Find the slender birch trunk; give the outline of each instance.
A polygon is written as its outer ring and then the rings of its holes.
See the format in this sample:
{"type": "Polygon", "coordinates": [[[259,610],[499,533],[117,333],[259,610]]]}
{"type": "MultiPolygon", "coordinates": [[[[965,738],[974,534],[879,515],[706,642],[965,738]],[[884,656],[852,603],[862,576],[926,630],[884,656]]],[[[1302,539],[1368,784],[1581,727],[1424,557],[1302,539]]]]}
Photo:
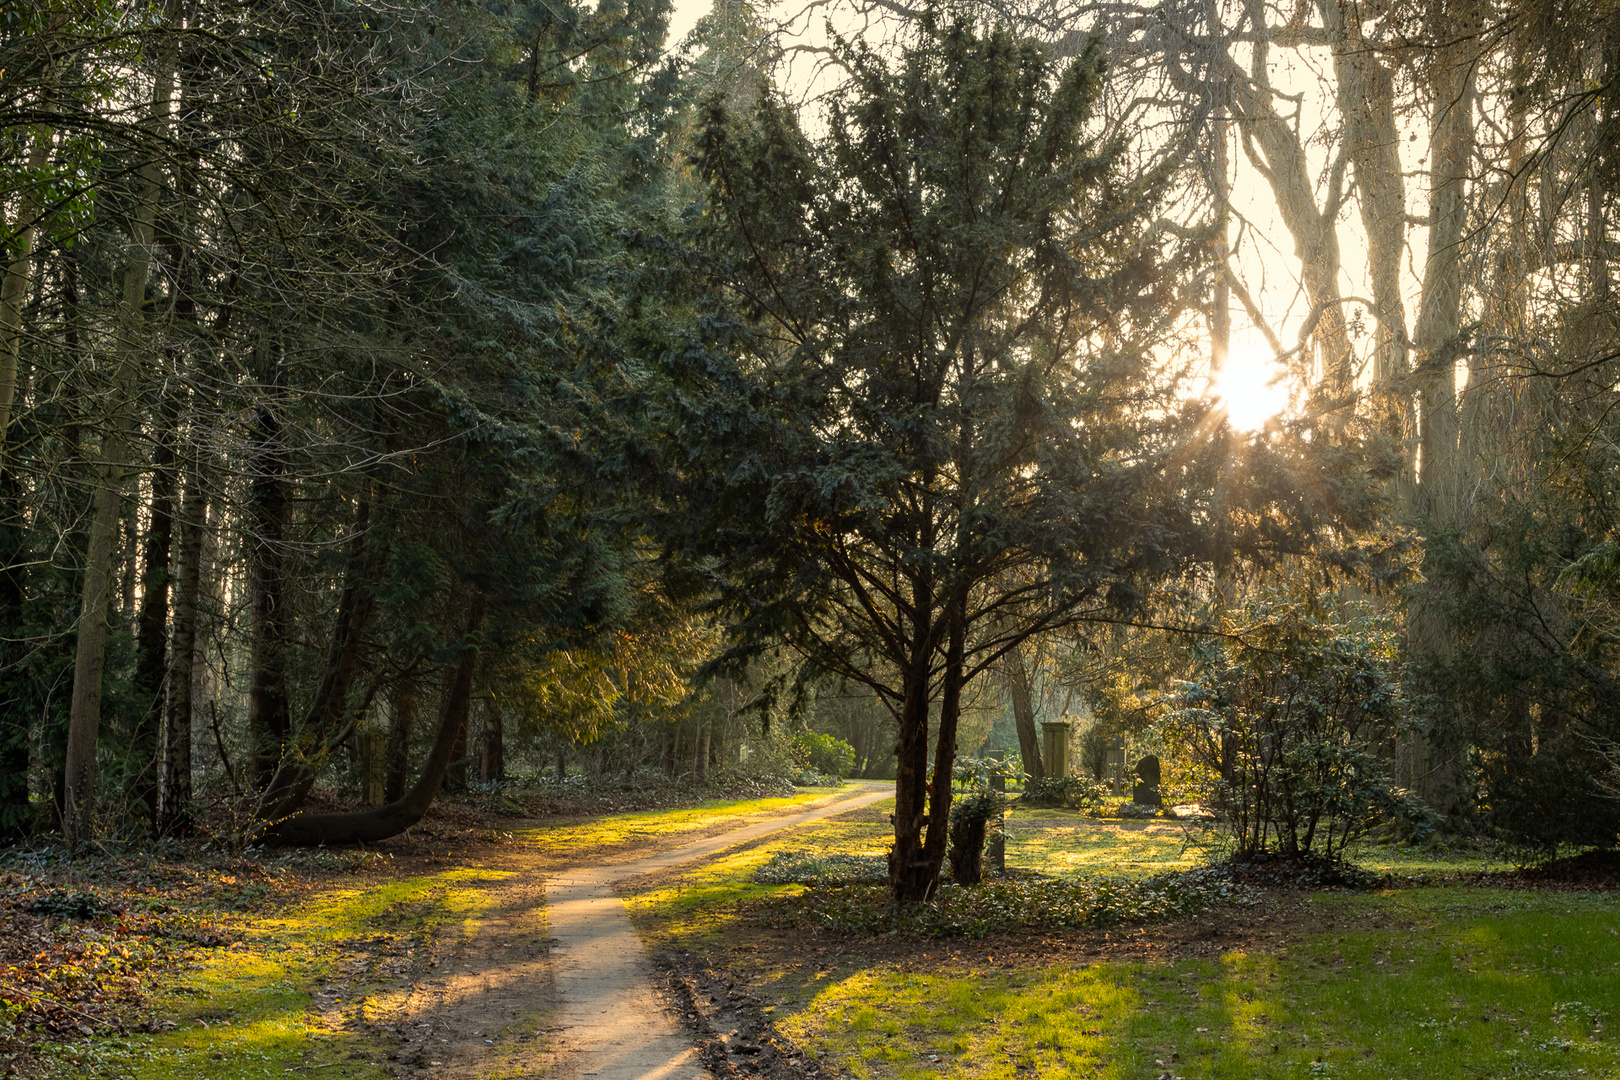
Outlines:
{"type": "MultiPolygon", "coordinates": [[[[94,827],[95,761],[99,731],[110,597],[114,581],[114,548],[119,529],[129,454],[129,409],[133,401],[145,324],[144,304],[154,245],[154,225],[163,179],[159,161],[150,157],[142,167],[129,230],[129,257],[124,274],[113,372],[94,483],[75,660],[64,778],[63,835],[71,845],[89,839],[94,827]]],[[[157,65],[147,125],[157,133],[168,125],[173,101],[174,59],[172,45],[157,65]]],[[[168,18],[172,22],[178,5],[171,0],[168,18]]]]}

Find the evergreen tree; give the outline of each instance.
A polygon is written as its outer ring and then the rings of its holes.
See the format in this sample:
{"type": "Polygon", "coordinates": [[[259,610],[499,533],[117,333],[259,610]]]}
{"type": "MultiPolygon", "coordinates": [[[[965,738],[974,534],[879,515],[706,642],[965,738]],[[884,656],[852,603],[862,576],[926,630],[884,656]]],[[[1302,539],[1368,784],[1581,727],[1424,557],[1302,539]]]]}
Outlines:
{"type": "Polygon", "coordinates": [[[1359,458],[1325,429],[1308,442],[1274,433],[1243,447],[1228,440],[1173,361],[1175,323],[1199,289],[1198,245],[1153,229],[1169,168],[1132,175],[1122,135],[1097,133],[1096,108],[1106,65],[1096,40],[1065,64],[1037,44],[958,12],[924,17],[891,63],[864,45],[838,45],[850,81],[831,100],[824,138],[808,139],[788,105],[767,95],[744,121],[713,103],[698,142],[698,166],[710,185],[690,268],[713,287],[700,301],[692,338],[663,354],[668,537],[729,622],[733,643],[717,670],[781,641],[819,670],[868,686],[898,719],[896,813],[889,875],[896,900],[921,901],[935,890],[945,849],[957,726],[964,688],[1033,634],[1141,614],[1159,586],[1229,554],[1303,550],[1326,517],[1369,519],[1374,506],[1364,483],[1318,484],[1328,458],[1354,476],[1359,458]]]}

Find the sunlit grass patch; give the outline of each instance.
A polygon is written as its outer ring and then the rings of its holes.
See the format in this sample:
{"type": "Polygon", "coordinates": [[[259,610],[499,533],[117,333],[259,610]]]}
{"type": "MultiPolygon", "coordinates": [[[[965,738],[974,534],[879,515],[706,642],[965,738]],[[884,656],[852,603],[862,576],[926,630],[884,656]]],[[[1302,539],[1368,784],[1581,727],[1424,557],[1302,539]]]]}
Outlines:
{"type": "MultiPolygon", "coordinates": [[[[1030,807],[1015,803],[1008,812],[1007,864],[1009,868],[1069,877],[1090,875],[1145,876],[1195,867],[1224,856],[1229,847],[1220,828],[1159,819],[1136,822],[1115,822],[1090,819],[1069,810],[1030,807]]],[[[1511,869],[1512,863],[1501,850],[1487,846],[1465,845],[1381,843],[1369,840],[1352,844],[1346,854],[1347,861],[1374,873],[1410,878],[1443,878],[1448,875],[1511,869]]]]}
{"type": "Polygon", "coordinates": [[[1097,875],[1144,877],[1169,871],[1186,870],[1205,864],[1213,848],[1209,836],[1192,826],[1170,822],[1112,823],[1087,820],[1066,812],[1015,807],[1007,820],[1007,867],[1066,877],[1097,875]]]}
{"type": "Polygon", "coordinates": [[[843,788],[804,788],[791,796],[748,800],[713,800],[692,808],[633,812],[568,823],[553,824],[517,831],[522,842],[545,855],[574,856],[698,831],[729,819],[776,813],[823,799],[839,792],[843,788]]]}
{"type": "Polygon", "coordinates": [[[843,857],[886,857],[889,835],[883,827],[869,822],[840,820],[837,816],[791,830],[743,848],[726,852],[670,882],[637,892],[625,898],[632,917],[642,929],[660,936],[680,939],[690,947],[733,930],[742,913],[738,903],[800,891],[798,885],[762,884],[756,878],[761,869],[777,858],[799,858],[809,851],[843,857]]]}
{"type": "Polygon", "coordinates": [[[314,987],[332,977],[345,956],[345,945],[357,937],[398,937],[423,942],[437,930],[477,918],[490,902],[482,888],[510,875],[474,868],[384,882],[373,887],[332,888],[278,914],[242,920],[243,945],[207,954],[198,966],[166,989],[173,1006],[164,1013],[178,1025],[173,1030],[60,1047],[48,1056],[57,1075],[89,1075],[147,1080],[255,1080],[320,1069],[319,1075],[365,1080],[387,1076],[378,1042],[361,1032],[380,1006],[397,1008],[398,1003],[371,1000],[379,987],[359,980],[333,1008],[362,1022],[336,1030],[312,1009],[314,987]]]}
{"type": "Polygon", "coordinates": [[[918,974],[884,968],[856,973],[824,989],[804,1008],[778,1023],[784,1034],[822,1056],[836,1057],[845,1071],[864,1080],[883,1077],[966,1076],[992,1078],[1090,1073],[1104,1063],[1109,1036],[1116,1034],[1137,1006],[1135,988],[1105,967],[1008,974],[986,972],[918,974]]]}
{"type": "Polygon", "coordinates": [[[1505,871],[1513,868],[1513,862],[1502,849],[1474,844],[1450,846],[1442,844],[1422,845],[1360,841],[1351,845],[1346,853],[1347,860],[1373,872],[1407,877],[1424,876],[1441,877],[1452,874],[1505,871]]]}
{"type": "Polygon", "coordinates": [[[1209,1080],[1292,1080],[1300,1078],[1467,1080],[1477,1077],[1620,1077],[1620,1050],[1608,1031],[1620,1011],[1620,940],[1614,899],[1600,895],[1530,894],[1476,888],[1319,897],[1323,916],[1346,917],[1368,929],[1314,934],[1275,953],[1237,953],[1171,962],[1121,961],[1000,971],[992,967],[913,973],[885,964],[821,985],[809,1005],[778,1021],[784,1032],[818,1056],[831,1056],[862,1080],[932,1075],[984,1078],[1081,1075],[1123,1080],[1164,1075],[1209,1080]]]}

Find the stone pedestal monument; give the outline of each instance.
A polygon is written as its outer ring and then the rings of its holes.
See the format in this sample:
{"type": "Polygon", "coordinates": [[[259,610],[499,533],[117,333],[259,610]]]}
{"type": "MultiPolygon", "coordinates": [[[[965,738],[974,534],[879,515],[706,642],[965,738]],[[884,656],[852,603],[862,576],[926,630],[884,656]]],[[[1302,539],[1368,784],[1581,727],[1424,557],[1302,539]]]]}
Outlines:
{"type": "Polygon", "coordinates": [[[1050,720],[1042,723],[1044,739],[1043,754],[1043,765],[1047,779],[1066,778],[1069,774],[1069,751],[1071,727],[1067,720],[1050,720]]]}

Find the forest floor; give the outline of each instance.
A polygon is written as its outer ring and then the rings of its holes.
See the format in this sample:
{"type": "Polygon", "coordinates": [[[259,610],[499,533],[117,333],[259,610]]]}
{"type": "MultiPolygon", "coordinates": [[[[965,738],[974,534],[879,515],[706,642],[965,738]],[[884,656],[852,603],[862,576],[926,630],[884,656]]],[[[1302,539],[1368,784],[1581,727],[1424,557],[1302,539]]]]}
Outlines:
{"type": "Polygon", "coordinates": [[[55,848],[9,852],[0,873],[0,1076],[227,1080],[294,1075],[353,1078],[434,1077],[465,1072],[450,1063],[478,1047],[476,1076],[523,1075],[531,1062],[549,1060],[556,1006],[544,897],[546,877],[581,862],[623,862],[804,809],[804,805],[855,792],[806,788],[786,797],[714,801],[670,809],[518,819],[461,804],[443,803],[407,835],[366,850],[234,854],[172,845],[155,851],[97,852],[68,860],[55,848]]]}
{"type": "MultiPolygon", "coordinates": [[[[786,797],[645,812],[504,819],[450,804],[411,835],[378,850],[244,858],[209,852],[128,854],[60,862],[48,853],[13,853],[0,872],[0,1036],[0,1075],[191,1080],[568,1076],[568,1011],[556,977],[568,955],[548,918],[542,881],[573,865],[642,861],[609,874],[660,969],[640,1014],[672,1009],[713,1077],[829,1078],[1096,1076],[1164,1080],[1229,1077],[1620,1077],[1607,1027],[1620,1007],[1620,867],[1595,856],[1549,871],[1522,873],[1482,849],[1363,847],[1357,861],[1390,876],[1384,888],[1358,891],[1263,888],[1234,903],[1163,923],[941,938],[856,932],[806,921],[815,887],[775,884],[760,869],[784,857],[880,856],[887,844],[889,806],[882,802],[711,852],[703,862],[670,864],[672,850],[794,813],[832,792],[814,789],[786,797]]],[[[1162,822],[1120,822],[1018,808],[1009,821],[1008,863],[1015,883],[1040,872],[1139,878],[1200,865],[1212,855],[1211,838],[1162,822]]]]}

